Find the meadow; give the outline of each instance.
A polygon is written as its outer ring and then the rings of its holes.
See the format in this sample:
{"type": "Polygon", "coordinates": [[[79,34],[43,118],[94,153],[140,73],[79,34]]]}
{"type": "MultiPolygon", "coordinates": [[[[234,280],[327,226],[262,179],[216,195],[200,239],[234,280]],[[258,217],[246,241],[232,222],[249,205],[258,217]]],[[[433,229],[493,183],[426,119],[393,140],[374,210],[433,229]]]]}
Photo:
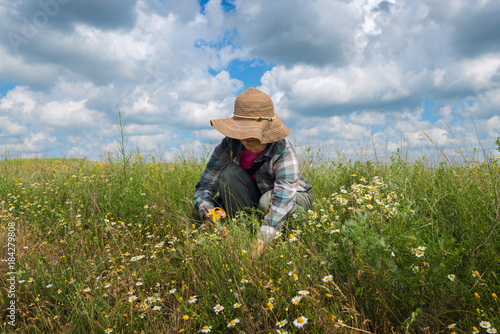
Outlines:
{"type": "Polygon", "coordinates": [[[500,171],[498,157],[482,160],[468,157],[459,163],[443,163],[431,166],[423,160],[407,161],[395,153],[388,162],[324,161],[305,157],[301,164],[302,176],[313,185],[313,205],[308,212],[287,219],[286,226],[260,256],[255,253],[256,234],[263,214],[253,211],[224,221],[227,233],[219,233],[202,221],[192,207],[194,187],[205,166],[205,159],[180,159],[171,163],[146,161],[138,154],[122,159],[110,159],[105,163],[79,159],[0,160],[0,229],[2,268],[0,325],[3,332],[32,333],[495,333],[500,326],[500,231],[499,227],[500,171]],[[13,321],[7,308],[14,301],[16,307],[13,321]],[[15,285],[9,280],[15,270],[15,285]]]}

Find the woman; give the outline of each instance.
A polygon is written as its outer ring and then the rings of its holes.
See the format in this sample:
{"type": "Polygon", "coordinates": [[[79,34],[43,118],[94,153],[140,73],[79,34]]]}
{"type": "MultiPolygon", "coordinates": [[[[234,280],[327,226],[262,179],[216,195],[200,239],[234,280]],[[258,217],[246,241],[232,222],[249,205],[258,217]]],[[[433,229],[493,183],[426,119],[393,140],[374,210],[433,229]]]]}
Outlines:
{"type": "Polygon", "coordinates": [[[273,239],[276,232],[282,227],[287,216],[294,213],[301,207],[307,210],[312,202],[310,194],[313,187],[300,176],[298,161],[293,147],[285,138],[290,132],[275,112],[273,102],[267,94],[255,88],[250,88],[238,96],[235,101],[233,118],[212,120],[210,125],[226,136],[215,149],[200,179],[196,185],[193,204],[204,219],[209,219],[209,213],[215,206],[223,206],[230,217],[242,209],[256,207],[266,213],[259,234],[259,246],[263,246],[263,241],[269,241],[273,239]]]}

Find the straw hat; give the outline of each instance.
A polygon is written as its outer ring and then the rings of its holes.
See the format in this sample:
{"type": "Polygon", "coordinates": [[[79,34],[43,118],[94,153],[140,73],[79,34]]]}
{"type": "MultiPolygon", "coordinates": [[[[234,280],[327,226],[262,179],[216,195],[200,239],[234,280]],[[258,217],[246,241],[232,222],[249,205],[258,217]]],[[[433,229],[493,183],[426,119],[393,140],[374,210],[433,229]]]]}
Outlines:
{"type": "Polygon", "coordinates": [[[232,118],[212,120],[210,121],[211,125],[220,132],[230,138],[238,139],[257,138],[263,144],[275,142],[284,138],[290,134],[290,129],[285,126],[278,115],[274,111],[274,106],[270,97],[263,92],[255,88],[250,88],[238,95],[235,101],[233,117],[232,118]]]}

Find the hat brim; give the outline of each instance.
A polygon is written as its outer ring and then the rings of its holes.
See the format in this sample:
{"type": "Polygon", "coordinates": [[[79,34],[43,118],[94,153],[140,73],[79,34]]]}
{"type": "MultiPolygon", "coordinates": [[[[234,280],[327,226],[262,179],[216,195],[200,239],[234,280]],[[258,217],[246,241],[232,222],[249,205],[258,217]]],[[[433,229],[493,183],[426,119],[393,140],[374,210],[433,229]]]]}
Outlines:
{"type": "Polygon", "coordinates": [[[262,144],[270,143],[278,141],[286,137],[290,134],[291,130],[283,124],[279,116],[275,114],[276,118],[270,121],[266,119],[259,120],[251,119],[246,119],[231,117],[233,118],[211,120],[210,123],[217,130],[228,137],[240,140],[250,138],[258,138],[262,144]]]}

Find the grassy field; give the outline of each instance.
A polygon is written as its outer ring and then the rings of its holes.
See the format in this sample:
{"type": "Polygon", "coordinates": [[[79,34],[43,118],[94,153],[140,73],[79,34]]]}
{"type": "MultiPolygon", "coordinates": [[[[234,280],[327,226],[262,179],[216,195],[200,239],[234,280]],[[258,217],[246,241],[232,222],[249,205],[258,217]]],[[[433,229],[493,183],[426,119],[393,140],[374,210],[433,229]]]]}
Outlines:
{"type": "Polygon", "coordinates": [[[167,163],[146,163],[138,157],[112,163],[97,163],[85,160],[12,160],[0,162],[0,229],[2,272],[0,302],[2,306],[0,325],[4,332],[35,333],[396,333],[493,333],[500,325],[500,232],[499,225],[500,171],[498,158],[485,162],[442,164],[431,168],[422,161],[407,162],[395,154],[389,163],[320,161],[303,161],[302,174],[314,187],[314,204],[309,212],[288,219],[286,228],[259,257],[254,253],[255,231],[260,225],[261,214],[253,212],[225,221],[227,235],[215,233],[199,220],[191,204],[195,185],[204,168],[204,162],[196,160],[167,163]],[[15,304],[14,318],[8,308],[15,304]]]}

